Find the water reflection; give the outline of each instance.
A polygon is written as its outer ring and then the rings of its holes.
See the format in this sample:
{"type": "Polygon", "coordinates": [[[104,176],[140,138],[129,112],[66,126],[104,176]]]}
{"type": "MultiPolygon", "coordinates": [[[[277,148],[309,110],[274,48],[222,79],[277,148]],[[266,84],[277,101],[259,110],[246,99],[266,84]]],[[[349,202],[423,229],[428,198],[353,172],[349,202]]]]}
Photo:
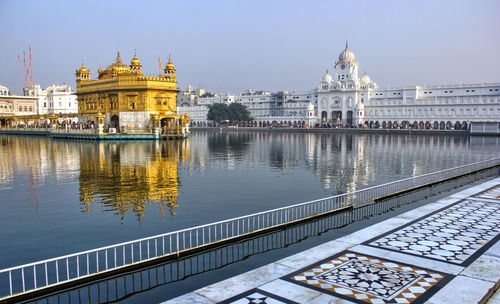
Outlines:
{"type": "Polygon", "coordinates": [[[160,205],[163,217],[167,211],[174,216],[177,205],[179,181],[178,170],[179,161],[183,161],[189,157],[189,141],[161,141],[163,142],[131,143],[100,143],[83,145],[79,145],[80,165],[79,189],[82,212],[91,212],[96,209],[105,212],[111,212],[116,215],[120,215],[123,221],[125,214],[134,213],[139,221],[143,220],[147,206],[160,205]]]}
{"type": "Polygon", "coordinates": [[[189,162],[189,166],[203,171],[211,167],[230,169],[236,167],[252,167],[258,164],[284,172],[294,172],[303,169],[316,175],[324,189],[331,189],[331,195],[356,190],[367,186],[409,177],[496,157],[496,150],[500,144],[498,138],[488,137],[408,135],[352,134],[320,133],[291,133],[272,132],[250,133],[225,131],[226,132],[193,132],[192,145],[193,154],[189,162]],[[209,163],[207,159],[214,160],[209,163]]]}

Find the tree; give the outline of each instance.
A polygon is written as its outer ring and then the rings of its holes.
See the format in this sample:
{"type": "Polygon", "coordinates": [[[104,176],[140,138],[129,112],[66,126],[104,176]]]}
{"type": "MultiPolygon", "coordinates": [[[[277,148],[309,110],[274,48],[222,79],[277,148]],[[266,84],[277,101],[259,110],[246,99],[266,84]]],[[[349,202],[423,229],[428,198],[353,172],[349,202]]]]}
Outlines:
{"type": "Polygon", "coordinates": [[[230,114],[228,106],[225,104],[219,103],[215,103],[209,107],[209,112],[208,110],[207,118],[208,120],[212,120],[218,123],[219,123],[224,120],[229,120],[230,118],[230,114]]]}
{"type": "Polygon", "coordinates": [[[217,103],[210,106],[207,116],[207,120],[212,120],[218,123],[225,120],[236,121],[248,121],[254,119],[250,115],[250,113],[245,106],[239,103],[231,103],[229,106],[225,104],[217,103]]]}
{"type": "Polygon", "coordinates": [[[250,117],[250,113],[245,106],[240,103],[235,102],[230,104],[229,107],[230,116],[232,121],[247,121],[254,120],[252,119],[254,118],[250,117]]]}

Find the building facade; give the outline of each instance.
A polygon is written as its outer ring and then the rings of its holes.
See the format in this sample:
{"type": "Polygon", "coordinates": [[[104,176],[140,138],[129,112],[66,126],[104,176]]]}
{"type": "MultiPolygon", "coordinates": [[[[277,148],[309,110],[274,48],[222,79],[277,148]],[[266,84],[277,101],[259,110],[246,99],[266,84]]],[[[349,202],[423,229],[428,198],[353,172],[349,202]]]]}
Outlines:
{"type": "Polygon", "coordinates": [[[39,123],[37,112],[37,105],[38,97],[32,96],[20,96],[12,95],[9,89],[3,86],[0,86],[0,126],[4,127],[8,126],[10,127],[22,125],[23,126],[31,125],[39,123]]]}
{"type": "Polygon", "coordinates": [[[365,126],[371,128],[408,128],[431,129],[468,129],[471,122],[500,122],[500,83],[493,83],[405,87],[393,89],[387,88],[379,88],[366,73],[358,78],[358,63],[353,52],[349,49],[346,42],[346,47],[340,54],[334,65],[334,75],[326,73],[313,93],[317,96],[317,114],[318,122],[325,124],[338,124],[350,126],[365,126]]]}
{"type": "Polygon", "coordinates": [[[310,127],[314,126],[329,127],[338,126],[349,127],[441,129],[469,129],[472,122],[500,123],[500,83],[465,84],[453,85],[417,86],[395,88],[381,88],[365,73],[359,77],[359,63],[346,42],[345,48],[339,55],[333,66],[333,73],[326,72],[316,88],[306,92],[293,92],[279,91],[274,93],[263,91],[254,92],[249,89],[240,95],[230,95],[204,98],[200,96],[192,106],[187,105],[181,109],[196,118],[197,122],[207,123],[208,106],[216,102],[239,102],[246,106],[254,119],[252,126],[268,126],[273,125],[310,127]]]}
{"type": "Polygon", "coordinates": [[[74,114],[78,113],[78,105],[76,95],[72,90],[71,86],[65,85],[53,85],[43,90],[37,85],[35,89],[38,93],[35,95],[39,97],[38,104],[38,114],[44,115],[47,114],[74,114]]]}
{"type": "Polygon", "coordinates": [[[164,69],[164,73],[157,76],[145,76],[142,72],[142,65],[135,54],[129,66],[123,63],[118,52],[116,61],[103,70],[99,68],[97,79],[91,79],[90,72],[83,64],[76,72],[76,93],[78,101],[78,111],[80,120],[87,124],[95,125],[98,117],[102,116],[105,124],[119,132],[149,132],[159,124],[165,127],[179,126],[179,118],[176,107],[177,83],[174,66],[170,58],[164,69]]]}

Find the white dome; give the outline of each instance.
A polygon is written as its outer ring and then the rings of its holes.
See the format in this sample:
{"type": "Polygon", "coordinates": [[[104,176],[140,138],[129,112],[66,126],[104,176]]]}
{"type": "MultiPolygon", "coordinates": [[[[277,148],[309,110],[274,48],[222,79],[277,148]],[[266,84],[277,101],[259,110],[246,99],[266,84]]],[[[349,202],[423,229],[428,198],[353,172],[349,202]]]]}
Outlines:
{"type": "Polygon", "coordinates": [[[309,103],[308,106],[308,111],[314,111],[314,105],[311,103],[309,103]]]}
{"type": "Polygon", "coordinates": [[[373,81],[371,79],[365,72],[360,79],[360,82],[364,84],[368,84],[373,81]]]}
{"type": "Polygon", "coordinates": [[[348,49],[348,45],[346,41],[346,46],[344,50],[340,53],[339,57],[339,61],[350,62],[354,62],[355,60],[355,56],[353,52],[348,49]]]}
{"type": "Polygon", "coordinates": [[[324,76],[323,75],[322,81],[329,83],[332,81],[332,77],[328,72],[328,70],[324,76]]]}

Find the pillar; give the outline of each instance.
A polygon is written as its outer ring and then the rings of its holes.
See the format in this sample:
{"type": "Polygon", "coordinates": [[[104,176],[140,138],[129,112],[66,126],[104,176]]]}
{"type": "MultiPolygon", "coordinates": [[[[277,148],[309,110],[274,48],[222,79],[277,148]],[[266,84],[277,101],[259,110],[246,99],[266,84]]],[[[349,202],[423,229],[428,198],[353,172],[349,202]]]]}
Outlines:
{"type": "Polygon", "coordinates": [[[97,129],[97,133],[99,134],[103,134],[104,132],[104,115],[99,112],[96,116],[97,129]]]}

